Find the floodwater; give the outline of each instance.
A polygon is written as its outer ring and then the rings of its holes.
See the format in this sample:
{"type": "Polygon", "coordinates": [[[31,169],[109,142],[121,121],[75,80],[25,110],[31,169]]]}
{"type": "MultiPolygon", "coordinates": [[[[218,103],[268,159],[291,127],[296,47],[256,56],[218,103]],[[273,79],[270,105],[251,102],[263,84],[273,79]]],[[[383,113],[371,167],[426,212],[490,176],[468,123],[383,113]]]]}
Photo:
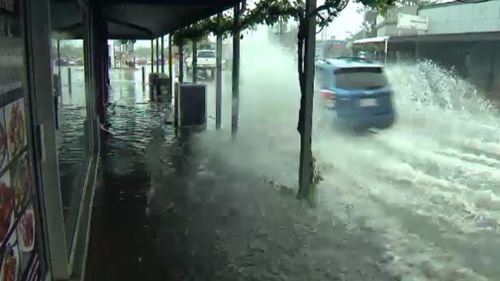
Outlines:
{"type": "Polygon", "coordinates": [[[499,120],[496,108],[479,97],[472,86],[430,62],[389,66],[387,71],[394,88],[398,121],[391,129],[360,135],[347,134],[314,124],[313,151],[323,181],[319,184],[318,208],[310,209],[294,199],[297,183],[299,137],[295,130],[299,99],[298,84],[294,57],[257,34],[250,34],[242,41],[242,70],[240,108],[240,129],[235,140],[230,138],[230,72],[224,75],[223,130],[214,131],[214,83],[207,82],[208,131],[199,134],[176,136],[170,125],[164,122],[168,112],[164,103],[150,102],[140,83],[140,71],[112,70],[112,104],[109,110],[110,134],[104,139],[103,162],[104,175],[102,188],[97,195],[89,258],[89,280],[140,280],[149,280],[500,280],[500,270],[496,263],[499,258],[500,172],[499,120]]]}
{"type": "MultiPolygon", "coordinates": [[[[388,66],[387,72],[395,92],[395,102],[399,120],[391,129],[360,135],[346,134],[315,124],[313,136],[313,151],[319,171],[324,180],[320,183],[318,215],[336,224],[339,219],[350,231],[369,235],[374,244],[382,248],[383,255],[377,261],[391,276],[399,276],[407,280],[500,280],[500,270],[495,262],[499,259],[500,238],[499,234],[500,210],[500,169],[499,121],[498,109],[479,95],[472,85],[432,63],[424,62],[388,66]],[[366,234],[367,228],[374,233],[366,234]]],[[[272,182],[296,188],[299,139],[295,130],[298,104],[298,87],[293,54],[287,54],[256,35],[253,41],[244,41],[242,49],[242,61],[241,129],[236,143],[220,147],[220,136],[208,135],[201,137],[200,143],[205,149],[222,156],[233,168],[258,175],[272,182]],[[255,63],[256,56],[262,62],[270,63],[255,63]]],[[[317,254],[329,253],[329,259],[334,257],[335,248],[324,247],[317,254]]],[[[339,235],[332,231],[331,236],[339,235]]]]}
{"type": "Polygon", "coordinates": [[[333,132],[323,134],[319,131],[315,139],[315,152],[325,180],[322,184],[322,205],[337,213],[342,205],[351,205],[354,215],[377,232],[390,260],[389,269],[393,274],[406,276],[410,280],[500,280],[500,269],[494,264],[500,257],[497,250],[500,245],[499,231],[500,213],[499,165],[500,157],[498,114],[495,108],[476,94],[473,87],[429,62],[422,62],[416,65],[390,66],[388,72],[396,93],[395,101],[398,111],[398,122],[392,129],[366,136],[342,136],[333,132]]]}

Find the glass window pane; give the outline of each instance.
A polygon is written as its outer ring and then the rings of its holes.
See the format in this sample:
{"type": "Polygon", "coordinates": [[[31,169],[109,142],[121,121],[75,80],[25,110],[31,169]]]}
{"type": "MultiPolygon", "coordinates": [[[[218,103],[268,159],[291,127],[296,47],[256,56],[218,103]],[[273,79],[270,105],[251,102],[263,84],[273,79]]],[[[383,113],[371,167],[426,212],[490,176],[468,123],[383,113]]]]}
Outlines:
{"type": "Polygon", "coordinates": [[[61,40],[58,48],[56,40],[54,43],[53,58],[54,83],[55,87],[54,94],[54,99],[56,114],[58,155],[60,172],[60,183],[65,223],[67,234],[67,242],[72,243],[78,210],[82,196],[85,175],[90,153],[87,149],[91,137],[85,127],[86,120],[88,119],[85,89],[83,52],[83,40],[61,40]]]}

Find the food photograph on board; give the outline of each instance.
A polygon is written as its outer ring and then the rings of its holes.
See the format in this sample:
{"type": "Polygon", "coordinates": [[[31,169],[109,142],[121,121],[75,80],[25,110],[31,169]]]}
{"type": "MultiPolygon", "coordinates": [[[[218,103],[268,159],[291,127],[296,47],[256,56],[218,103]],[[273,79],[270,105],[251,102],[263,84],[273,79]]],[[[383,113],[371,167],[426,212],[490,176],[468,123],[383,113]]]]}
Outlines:
{"type": "Polygon", "coordinates": [[[4,118],[3,109],[0,109],[0,170],[2,170],[8,163],[8,136],[4,118]]]}
{"type": "Polygon", "coordinates": [[[2,246],[5,239],[14,222],[14,212],[13,214],[15,198],[13,189],[10,186],[10,178],[7,172],[0,179],[0,239],[2,246]]]}
{"type": "Polygon", "coordinates": [[[19,251],[17,243],[17,238],[14,232],[6,245],[4,251],[2,255],[0,274],[0,281],[17,281],[18,279],[20,262],[19,251]]]}
{"type": "Polygon", "coordinates": [[[31,186],[32,182],[31,175],[31,171],[28,159],[28,155],[26,151],[25,153],[12,163],[10,167],[10,171],[11,185],[14,191],[15,195],[15,210],[18,215],[27,205],[31,197],[31,186]]]}
{"type": "Polygon", "coordinates": [[[26,137],[26,131],[25,116],[24,99],[20,99],[8,105],[5,109],[5,120],[7,125],[8,145],[11,159],[22,150],[25,146],[27,142],[26,137]]]}
{"type": "Polygon", "coordinates": [[[35,221],[33,207],[31,204],[26,210],[19,221],[18,226],[17,224],[17,229],[19,248],[22,252],[30,252],[33,250],[35,242],[35,221]]]}

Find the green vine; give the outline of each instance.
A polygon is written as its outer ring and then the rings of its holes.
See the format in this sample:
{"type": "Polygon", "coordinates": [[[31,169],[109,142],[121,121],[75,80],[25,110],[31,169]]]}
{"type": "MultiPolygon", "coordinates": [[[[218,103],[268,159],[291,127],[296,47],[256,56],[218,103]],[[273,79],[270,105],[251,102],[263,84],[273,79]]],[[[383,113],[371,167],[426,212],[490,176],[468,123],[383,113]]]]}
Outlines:
{"type": "MultiPolygon", "coordinates": [[[[327,0],[310,15],[305,15],[305,5],[304,0],[261,0],[255,3],[254,7],[250,9],[243,8],[239,16],[241,21],[236,23],[232,14],[227,12],[219,16],[214,16],[177,30],[173,35],[175,45],[184,45],[191,41],[197,41],[210,34],[226,37],[246,29],[251,29],[261,24],[270,25],[276,24],[280,19],[287,20],[294,20],[299,22],[310,16],[317,16],[317,26],[322,28],[331,23],[338,14],[347,4],[350,0],[327,0]]],[[[397,0],[354,0],[363,4],[377,7],[380,11],[385,11],[389,5],[393,5],[397,0]]]]}

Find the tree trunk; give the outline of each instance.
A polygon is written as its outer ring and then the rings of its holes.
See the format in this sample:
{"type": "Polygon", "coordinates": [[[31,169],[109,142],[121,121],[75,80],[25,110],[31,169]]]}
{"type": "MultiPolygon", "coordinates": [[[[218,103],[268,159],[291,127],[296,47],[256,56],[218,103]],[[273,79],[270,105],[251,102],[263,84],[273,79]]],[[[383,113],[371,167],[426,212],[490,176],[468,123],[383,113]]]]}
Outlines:
{"type": "Polygon", "coordinates": [[[297,48],[298,66],[297,64],[298,69],[299,83],[301,95],[298,124],[297,127],[297,131],[302,135],[304,127],[303,120],[304,109],[305,103],[305,80],[304,63],[303,65],[304,57],[304,51],[305,29],[305,25],[303,19],[299,23],[298,33],[297,40],[297,48]]]}
{"type": "MultiPolygon", "coordinates": [[[[298,70],[300,89],[301,94],[297,130],[302,138],[300,139],[304,138],[305,130],[305,126],[304,122],[305,118],[306,96],[306,77],[304,61],[305,61],[305,48],[306,26],[307,19],[301,19],[299,23],[297,42],[297,47],[298,63],[297,68],[298,70]]],[[[307,158],[312,160],[308,163],[300,163],[301,167],[304,165],[309,165],[311,172],[309,179],[306,179],[309,186],[312,186],[315,172],[315,170],[312,152],[310,148],[305,151],[301,147],[301,160],[302,158],[302,153],[307,153],[311,156],[307,158]]],[[[298,199],[309,199],[310,194],[304,194],[305,192],[299,188],[298,199]]],[[[299,183],[303,182],[302,176],[302,172],[299,172],[299,183]]],[[[302,171],[302,168],[299,169],[302,171]]]]}

